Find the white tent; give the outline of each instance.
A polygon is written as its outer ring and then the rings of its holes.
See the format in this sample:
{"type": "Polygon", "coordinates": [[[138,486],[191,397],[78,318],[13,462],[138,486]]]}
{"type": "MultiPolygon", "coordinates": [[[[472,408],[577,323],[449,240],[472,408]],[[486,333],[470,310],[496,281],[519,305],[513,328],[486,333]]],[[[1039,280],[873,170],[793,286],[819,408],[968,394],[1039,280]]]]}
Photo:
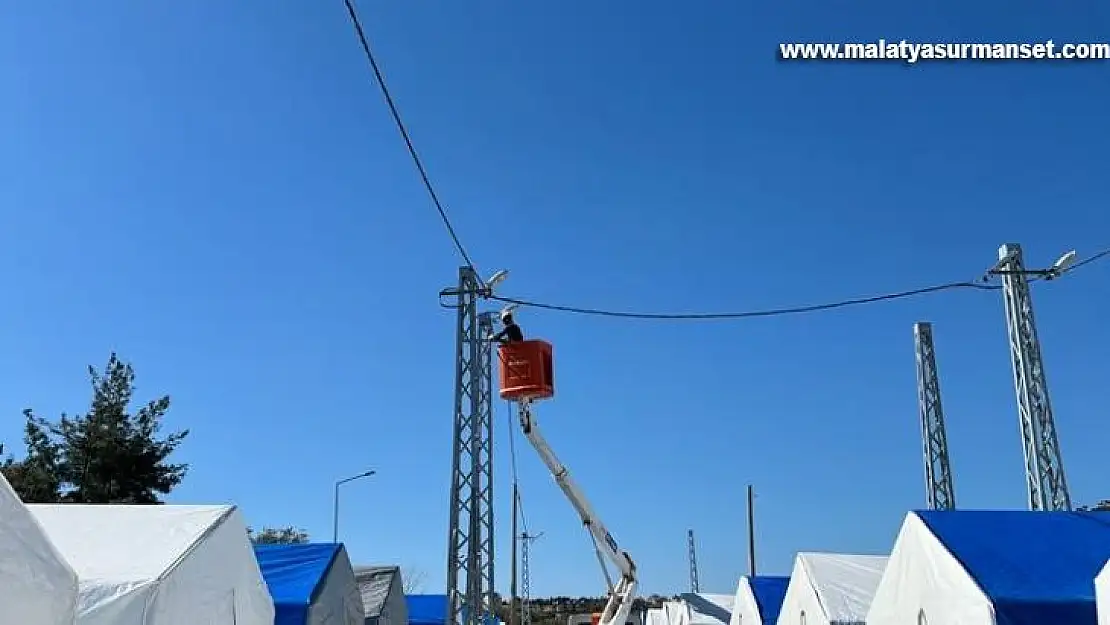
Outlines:
{"type": "Polygon", "coordinates": [[[0,624],[73,625],[76,618],[78,583],[76,574],[55,548],[41,527],[21,501],[4,476],[0,472],[0,624]]]}
{"type": "Polygon", "coordinates": [[[669,625],[665,607],[661,607],[659,608],[650,608],[646,610],[644,621],[645,625],[669,625]]]}
{"type": "Polygon", "coordinates": [[[689,622],[689,615],[688,610],[684,602],[680,601],[669,600],[664,602],[662,608],[666,622],[670,625],[680,625],[685,622],[689,622]]]}
{"type": "Polygon", "coordinates": [[[78,625],[274,625],[274,606],[261,575],[240,512],[232,506],[118,505],[32,505],[28,508],[75,571],[80,582],[78,625]]]}
{"type": "Polygon", "coordinates": [[[1056,625],[1092,625],[1097,621],[1094,579],[1110,555],[1110,512],[962,511],[922,511],[909,513],[903,523],[867,618],[868,625],[918,624],[1026,625],[1045,623],[1056,625]]]}
{"type": "Polygon", "coordinates": [[[1099,625],[1110,625],[1110,561],[1108,561],[1096,579],[1095,585],[1098,616],[1098,621],[1099,625]]]}
{"type": "Polygon", "coordinates": [[[789,581],[788,577],[757,576],[753,578],[748,576],[743,576],[738,584],[729,625],[776,625],[777,620],[789,581]]]}
{"type": "Polygon", "coordinates": [[[798,553],[777,621],[778,625],[852,625],[864,623],[873,596],[887,562],[887,556],[856,555],[821,553],[798,553]]]}

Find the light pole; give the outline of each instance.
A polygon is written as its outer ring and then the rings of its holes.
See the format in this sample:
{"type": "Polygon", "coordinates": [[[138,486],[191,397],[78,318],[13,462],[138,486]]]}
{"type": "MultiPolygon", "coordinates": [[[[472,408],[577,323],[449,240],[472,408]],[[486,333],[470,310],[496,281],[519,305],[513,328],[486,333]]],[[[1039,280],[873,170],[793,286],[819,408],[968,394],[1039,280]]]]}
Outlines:
{"type": "Polygon", "coordinates": [[[333,543],[338,543],[339,511],[339,489],[341,485],[359,479],[375,475],[376,471],[371,470],[346,478],[337,481],[334,486],[333,509],[333,543]]]}

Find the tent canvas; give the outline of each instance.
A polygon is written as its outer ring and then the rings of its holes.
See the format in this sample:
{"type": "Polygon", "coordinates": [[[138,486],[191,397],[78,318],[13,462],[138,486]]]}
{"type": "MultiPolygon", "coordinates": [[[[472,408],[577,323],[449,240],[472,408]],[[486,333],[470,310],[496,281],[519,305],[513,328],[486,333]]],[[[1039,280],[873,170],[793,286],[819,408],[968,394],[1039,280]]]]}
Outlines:
{"type": "Polygon", "coordinates": [[[1110,561],[1109,559],[1096,579],[1095,585],[1096,589],[1096,600],[1098,615],[1098,625],[1110,625],[1110,561]]]}
{"type": "Polygon", "coordinates": [[[403,591],[403,582],[400,567],[394,566],[356,566],[354,572],[364,609],[366,625],[408,625],[409,621],[406,602],[403,591]]]}
{"type": "Polygon", "coordinates": [[[740,580],[734,600],[734,605],[729,625],[776,625],[779,614],[789,581],[789,577],[781,576],[743,576],[740,580]]]}
{"type": "Polygon", "coordinates": [[[262,578],[239,511],[231,506],[127,505],[28,505],[29,509],[77,575],[79,582],[78,625],[273,625],[274,607],[262,578]]]}
{"type": "Polygon", "coordinates": [[[664,618],[669,625],[680,625],[689,619],[687,605],[681,601],[669,600],[663,602],[662,608],[664,618]]]}
{"type": "Polygon", "coordinates": [[[339,544],[279,544],[275,545],[255,545],[254,552],[275,607],[275,625],[365,625],[362,601],[349,559],[343,546],[339,544]]]}
{"type": "Polygon", "coordinates": [[[2,473],[0,473],[0,623],[31,623],[43,625],[73,625],[76,619],[78,588],[78,580],[76,574],[53,545],[40,525],[22,502],[2,473]]]}
{"type": "Polygon", "coordinates": [[[448,608],[447,595],[420,594],[405,595],[409,625],[444,625],[448,608]]]}
{"type": "Polygon", "coordinates": [[[887,556],[837,554],[827,553],[799,553],[796,558],[777,621],[778,625],[848,625],[863,624],[873,596],[887,562],[887,556]]]}
{"type": "Polygon", "coordinates": [[[660,607],[661,608],[650,608],[645,612],[644,623],[646,625],[669,625],[666,612],[664,608],[660,607]]]}
{"type": "Polygon", "coordinates": [[[965,623],[989,625],[1074,624],[1090,625],[1096,622],[1094,579],[1110,554],[1110,512],[962,511],[918,511],[909,513],[903,523],[868,618],[869,625],[901,623],[965,623]]]}
{"type": "Polygon", "coordinates": [[[684,593],[679,596],[685,606],[684,617],[680,625],[724,625],[730,622],[735,597],[731,595],[703,593],[684,593]]]}

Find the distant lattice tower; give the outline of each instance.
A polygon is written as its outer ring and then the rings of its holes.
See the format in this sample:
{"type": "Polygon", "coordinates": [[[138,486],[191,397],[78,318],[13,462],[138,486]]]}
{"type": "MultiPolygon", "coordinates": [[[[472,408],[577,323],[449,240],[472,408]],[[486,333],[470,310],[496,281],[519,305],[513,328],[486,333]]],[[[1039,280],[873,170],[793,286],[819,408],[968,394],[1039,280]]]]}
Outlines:
{"type": "Polygon", "coordinates": [[[930,509],[943,510],[956,509],[952,470],[950,464],[945,422],[942,408],[931,322],[918,322],[914,326],[919,413],[922,433],[927,505],[930,509]]]}
{"type": "Polygon", "coordinates": [[[525,532],[520,535],[521,545],[521,614],[520,621],[521,625],[531,625],[530,590],[530,545],[540,537],[544,533],[532,534],[525,532]]]}
{"type": "Polygon", "coordinates": [[[692,594],[700,592],[699,587],[698,571],[696,555],[696,551],[694,533],[692,529],[687,532],[688,553],[688,557],[690,572],[690,586],[692,594]]]}

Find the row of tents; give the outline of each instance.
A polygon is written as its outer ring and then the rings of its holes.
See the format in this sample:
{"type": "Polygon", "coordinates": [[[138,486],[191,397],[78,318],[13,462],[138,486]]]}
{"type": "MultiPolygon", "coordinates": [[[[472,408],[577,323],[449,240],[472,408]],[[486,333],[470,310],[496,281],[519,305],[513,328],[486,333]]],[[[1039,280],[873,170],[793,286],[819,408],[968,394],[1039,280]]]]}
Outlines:
{"type": "MultiPolygon", "coordinates": [[[[235,506],[24,505],[0,473],[0,625],[410,625],[399,567],[353,567],[342,544],[252,545],[241,514],[235,506]]],[[[428,618],[428,601],[415,598],[424,625],[443,625],[428,618]]]]}
{"type": "Polygon", "coordinates": [[[645,614],[646,625],[947,625],[1110,625],[1110,512],[952,511],[921,511],[908,513],[889,556],[818,553],[798,553],[789,577],[742,577],[734,596],[687,594],[645,614]]]}

